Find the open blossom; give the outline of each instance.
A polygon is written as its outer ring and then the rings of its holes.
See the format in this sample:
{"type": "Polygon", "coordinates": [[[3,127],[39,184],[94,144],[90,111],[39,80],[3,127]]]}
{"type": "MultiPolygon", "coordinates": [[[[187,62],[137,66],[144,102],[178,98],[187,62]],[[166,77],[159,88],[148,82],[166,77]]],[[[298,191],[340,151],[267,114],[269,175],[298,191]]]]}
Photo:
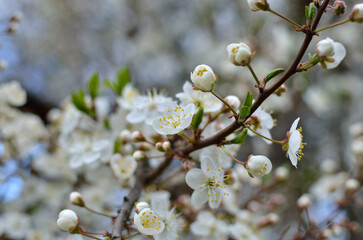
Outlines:
{"type": "Polygon", "coordinates": [[[354,6],[351,13],[349,17],[350,20],[354,22],[363,23],[363,3],[358,4],[354,5],[354,6]]]}
{"type": "MultiPolygon", "coordinates": [[[[259,107],[248,120],[251,125],[252,128],[258,133],[268,138],[271,138],[270,130],[274,125],[274,121],[270,113],[267,113],[263,108],[259,107]]],[[[256,134],[249,130],[247,135],[253,136],[257,135],[256,134]]],[[[263,139],[267,144],[271,144],[272,142],[268,140],[263,138],[263,139]]]]}
{"type": "Polygon", "coordinates": [[[287,134],[288,140],[287,142],[283,147],[284,150],[287,150],[287,155],[291,162],[293,166],[297,167],[297,163],[298,159],[300,162],[302,155],[303,157],[302,149],[304,148],[304,144],[302,141],[303,137],[301,133],[302,129],[301,128],[297,129],[298,121],[299,123],[300,118],[297,118],[293,123],[290,129],[287,134]]]}
{"type": "Polygon", "coordinates": [[[191,74],[190,76],[191,80],[196,87],[201,90],[209,92],[213,89],[213,87],[217,80],[216,76],[213,71],[208,65],[202,64],[203,65],[198,65],[191,74]]]}
{"type": "Polygon", "coordinates": [[[79,219],[75,212],[69,209],[65,209],[59,213],[59,218],[58,216],[57,224],[60,229],[65,232],[70,232],[74,231],[77,226],[79,222],[79,219]]]}
{"type": "Polygon", "coordinates": [[[335,42],[331,39],[329,37],[318,42],[316,48],[316,52],[317,54],[321,59],[320,63],[323,68],[331,69],[337,67],[339,64],[344,58],[346,54],[346,52],[345,48],[342,44],[338,42],[335,42]]]}
{"type": "Polygon", "coordinates": [[[136,169],[137,163],[134,158],[131,155],[123,156],[117,152],[116,154],[112,155],[110,162],[111,167],[115,176],[122,180],[130,178],[136,169]]]}
{"type": "Polygon", "coordinates": [[[182,131],[190,125],[195,112],[195,108],[194,104],[189,104],[184,107],[175,104],[169,106],[169,108],[154,120],[152,124],[153,128],[160,134],[164,135],[171,134],[176,134],[182,131]]]}
{"type": "Polygon", "coordinates": [[[201,169],[195,168],[188,171],[186,175],[186,182],[194,191],[191,197],[191,203],[195,206],[201,206],[208,201],[210,207],[214,209],[220,205],[221,201],[222,195],[228,187],[224,182],[225,178],[224,174],[223,167],[217,167],[216,164],[211,157],[207,156],[201,163],[201,169]]]}
{"type": "Polygon", "coordinates": [[[236,65],[241,66],[245,66],[250,63],[252,55],[251,49],[246,44],[241,42],[242,43],[233,43],[228,45],[227,48],[228,57],[230,62],[236,65]]]}
{"type": "Polygon", "coordinates": [[[249,225],[245,223],[239,222],[237,222],[230,226],[229,229],[233,237],[238,240],[259,240],[260,238],[257,233],[252,226],[249,225]]]}
{"type": "Polygon", "coordinates": [[[204,112],[208,113],[209,112],[215,112],[221,109],[223,105],[222,102],[217,99],[214,95],[209,92],[204,92],[196,90],[194,90],[191,83],[189,82],[185,82],[183,86],[183,92],[179,93],[176,94],[176,96],[181,102],[181,103],[186,105],[192,103],[196,106],[196,111],[199,107],[203,107],[204,112]]]}
{"type": "Polygon", "coordinates": [[[253,155],[251,156],[250,156],[246,165],[246,169],[254,176],[259,177],[263,176],[267,174],[271,171],[272,167],[271,161],[266,157],[262,155],[253,155]]]}
{"type": "Polygon", "coordinates": [[[25,104],[26,100],[26,93],[19,83],[20,82],[12,81],[10,82],[1,84],[0,87],[0,103],[3,102],[13,106],[21,106],[25,104]]]}
{"type": "Polygon", "coordinates": [[[157,216],[155,212],[149,208],[144,208],[139,214],[135,213],[134,218],[134,223],[140,233],[147,235],[153,235],[160,234],[164,229],[165,225],[163,221],[161,220],[159,216],[157,216]]]}
{"type": "Polygon", "coordinates": [[[158,117],[162,113],[163,113],[168,106],[175,103],[170,97],[166,97],[163,93],[159,93],[155,90],[151,91],[148,91],[146,97],[145,95],[137,96],[133,98],[133,109],[126,117],[127,121],[134,124],[144,122],[149,125],[152,125],[153,120],[158,117]]]}
{"type": "Polygon", "coordinates": [[[214,215],[207,211],[202,211],[198,213],[196,221],[191,224],[190,226],[190,230],[193,234],[194,235],[198,236],[198,239],[205,240],[225,240],[227,239],[228,231],[228,226],[225,222],[221,220],[216,218],[214,215]]]}

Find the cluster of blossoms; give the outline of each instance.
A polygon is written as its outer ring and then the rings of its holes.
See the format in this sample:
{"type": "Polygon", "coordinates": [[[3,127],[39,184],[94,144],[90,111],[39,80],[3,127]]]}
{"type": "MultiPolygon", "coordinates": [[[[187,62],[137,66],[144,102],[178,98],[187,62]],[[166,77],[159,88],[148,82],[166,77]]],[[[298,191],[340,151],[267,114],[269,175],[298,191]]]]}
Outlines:
{"type": "MultiPolygon", "coordinates": [[[[226,47],[228,59],[233,65],[248,68],[255,83],[243,98],[233,95],[222,97],[215,92],[218,81],[217,75],[210,66],[203,64],[196,66],[183,86],[183,91],[176,94],[174,99],[162,91],[150,90],[143,94],[130,83],[131,78],[127,69],[122,70],[115,82],[104,82],[115,94],[115,101],[111,102],[99,93],[101,89],[99,75],[95,74],[90,78],[88,93],[79,92],[64,100],[60,108],[51,109],[47,117],[49,125],[45,126],[39,118],[31,114],[21,112],[18,108],[26,103],[26,93],[16,81],[0,85],[0,159],[32,159],[22,163],[51,183],[46,187],[34,179],[25,183],[28,190],[29,205],[35,212],[46,196],[54,213],[66,207],[62,199],[71,192],[70,203],[88,211],[77,215],[73,210],[65,209],[60,212],[56,223],[63,232],[101,239],[95,236],[102,236],[106,239],[116,238],[120,239],[143,235],[159,240],[187,238],[210,239],[269,239],[269,228],[280,221],[279,213],[286,209],[289,200],[285,194],[271,191],[288,183],[291,168],[296,168],[303,155],[302,151],[305,145],[298,117],[287,131],[283,131],[284,140],[276,140],[271,132],[276,123],[271,113],[261,103],[273,93],[280,96],[287,90],[282,87],[284,76],[307,70],[319,63],[324,68],[329,69],[337,67],[347,52],[342,44],[327,38],[317,42],[315,54],[307,61],[294,66],[294,72],[278,69],[259,79],[251,66],[255,51],[246,43],[231,43],[226,47]],[[266,148],[273,144],[278,144],[286,154],[285,164],[272,171],[274,158],[251,152],[240,154],[241,145],[250,140],[248,136],[261,139],[261,146],[266,148]],[[89,212],[108,217],[113,225],[113,232],[93,233],[85,230],[81,224],[107,229],[103,221],[89,219],[89,212]],[[123,199],[123,208],[115,215],[105,213],[119,207],[119,203],[111,202],[112,198],[123,199]],[[283,76],[275,82],[274,77],[284,72],[283,76]]],[[[356,230],[356,223],[346,219],[317,219],[318,214],[307,214],[313,208],[319,208],[319,200],[338,206],[346,216],[345,208],[356,199],[360,191],[359,177],[353,177],[345,172],[337,172],[335,164],[324,162],[321,176],[297,202],[300,220],[306,222],[304,231],[299,226],[296,236],[314,234],[321,239],[340,234],[339,228],[351,231],[356,230]],[[313,224],[319,220],[327,222],[324,226],[313,224]]],[[[362,160],[363,126],[359,124],[351,128],[353,138],[351,147],[356,159],[362,160]]],[[[268,1],[248,1],[251,11],[271,11],[268,1]]],[[[0,226],[0,234],[8,235],[12,238],[26,238],[25,231],[11,232],[11,225],[0,226]]],[[[357,4],[353,9],[348,21],[362,22],[362,4],[357,4]]],[[[342,11],[343,4],[337,2],[331,9],[342,11]]],[[[37,229],[46,226],[52,229],[50,223],[43,221],[37,229]]],[[[26,221],[24,229],[28,230],[31,224],[26,221]]],[[[313,2],[307,11],[311,11],[315,6],[313,2]]],[[[300,32],[305,29],[293,24],[300,32]]],[[[5,215],[6,222],[12,219],[5,215]]],[[[310,13],[308,21],[314,17],[310,13]]],[[[257,148],[251,148],[255,153],[257,148]]]]}

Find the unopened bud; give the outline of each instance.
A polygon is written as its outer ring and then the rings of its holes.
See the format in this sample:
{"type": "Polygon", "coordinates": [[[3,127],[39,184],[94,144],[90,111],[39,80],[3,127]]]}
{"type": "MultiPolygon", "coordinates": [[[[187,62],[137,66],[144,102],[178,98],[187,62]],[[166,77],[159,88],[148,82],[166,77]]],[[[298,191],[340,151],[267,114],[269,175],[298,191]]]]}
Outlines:
{"type": "Polygon", "coordinates": [[[363,3],[358,4],[354,5],[354,6],[350,15],[349,16],[350,21],[354,22],[363,23],[363,3]]]}
{"type": "Polygon", "coordinates": [[[136,150],[133,154],[134,159],[139,162],[142,161],[146,160],[147,158],[146,154],[142,151],[140,150],[136,150]]]}
{"type": "Polygon", "coordinates": [[[278,181],[286,181],[289,177],[289,173],[290,173],[286,166],[281,166],[277,168],[275,172],[275,176],[278,181]]]}
{"type": "Polygon", "coordinates": [[[249,64],[251,60],[252,56],[252,52],[248,45],[245,45],[247,44],[240,42],[242,43],[233,43],[228,45],[227,48],[228,57],[230,62],[238,66],[245,66],[249,64]]]}
{"type": "Polygon", "coordinates": [[[138,202],[140,203],[136,203],[135,210],[135,211],[138,215],[142,210],[146,208],[150,208],[149,204],[146,202],[138,202]]]}
{"type": "Polygon", "coordinates": [[[144,151],[149,151],[153,149],[153,145],[149,144],[151,143],[145,142],[141,142],[138,148],[138,149],[144,151]]]}
{"type": "Polygon", "coordinates": [[[279,221],[279,216],[275,213],[269,213],[269,214],[260,219],[259,223],[258,224],[259,227],[264,227],[269,226],[275,224],[279,221]]]}
{"type": "Polygon", "coordinates": [[[304,209],[309,207],[312,203],[312,198],[310,194],[306,193],[304,194],[297,200],[297,204],[300,209],[304,209]]]}
{"type": "Polygon", "coordinates": [[[166,152],[170,152],[171,150],[171,143],[169,141],[165,141],[162,145],[162,147],[165,153],[166,152]]]}
{"type": "Polygon", "coordinates": [[[334,161],[330,159],[327,159],[323,161],[320,166],[320,170],[324,173],[327,174],[331,174],[335,173],[338,169],[338,167],[336,163],[335,161],[334,163],[334,161]]]}
{"type": "Polygon", "coordinates": [[[7,30],[5,30],[9,33],[16,33],[18,30],[18,23],[13,22],[9,24],[7,30]]]}
{"type": "Polygon", "coordinates": [[[11,22],[15,22],[19,23],[22,19],[23,17],[21,12],[14,12],[12,16],[9,21],[11,22]]]}
{"type": "Polygon", "coordinates": [[[333,5],[332,8],[333,13],[337,16],[343,15],[346,11],[346,4],[345,2],[340,0],[336,0],[333,5]]]}
{"type": "Polygon", "coordinates": [[[76,205],[81,207],[85,206],[85,204],[83,200],[82,195],[78,192],[72,192],[70,195],[70,202],[74,205],[76,205]]]}
{"type": "Polygon", "coordinates": [[[157,142],[155,146],[155,148],[159,151],[164,152],[163,143],[161,142],[157,142]]]}
{"type": "Polygon", "coordinates": [[[195,86],[197,88],[200,90],[209,92],[212,91],[214,85],[217,81],[216,75],[215,74],[212,69],[208,65],[202,64],[203,65],[198,65],[191,74],[190,76],[191,80],[195,86]]]}
{"type": "Polygon", "coordinates": [[[145,140],[145,139],[141,131],[134,131],[133,133],[132,131],[131,137],[134,142],[140,142],[145,140]]]}
{"type": "Polygon", "coordinates": [[[260,177],[265,175],[269,173],[271,171],[272,167],[271,161],[265,156],[261,155],[251,155],[249,158],[247,163],[245,167],[248,171],[250,173],[254,176],[256,177],[260,177]]]}
{"type": "Polygon", "coordinates": [[[79,219],[75,212],[69,209],[65,209],[59,213],[59,218],[58,216],[57,224],[60,229],[65,232],[69,232],[71,233],[76,230],[79,222],[79,219]]]}
{"type": "Polygon", "coordinates": [[[124,144],[130,142],[132,140],[132,136],[130,131],[126,129],[124,130],[122,130],[119,134],[118,136],[120,141],[124,144]]]}
{"type": "Polygon", "coordinates": [[[275,95],[279,96],[283,95],[281,94],[287,91],[287,86],[284,84],[280,86],[274,93],[275,95]]]}
{"type": "Polygon", "coordinates": [[[333,235],[331,230],[330,229],[327,229],[323,230],[320,234],[320,238],[323,239],[327,239],[331,237],[333,235]]]}
{"type": "Polygon", "coordinates": [[[235,110],[238,110],[241,104],[241,103],[240,99],[237,96],[231,95],[228,96],[223,99],[235,110]]]}
{"type": "Polygon", "coordinates": [[[356,192],[359,189],[360,185],[359,181],[353,178],[348,179],[345,183],[345,188],[347,192],[348,193],[352,194],[356,192]]]}
{"type": "Polygon", "coordinates": [[[269,8],[269,3],[268,5],[267,0],[247,0],[248,3],[252,11],[259,11],[257,10],[267,11],[269,8]]]}

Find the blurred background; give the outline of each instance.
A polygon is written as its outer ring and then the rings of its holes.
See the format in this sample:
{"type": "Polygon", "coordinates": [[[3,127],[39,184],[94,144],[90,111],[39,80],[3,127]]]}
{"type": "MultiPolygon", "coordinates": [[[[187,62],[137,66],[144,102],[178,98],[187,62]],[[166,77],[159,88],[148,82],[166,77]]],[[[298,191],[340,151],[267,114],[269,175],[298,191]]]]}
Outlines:
{"type": "MultiPolygon", "coordinates": [[[[22,0],[13,1],[0,0],[0,27],[3,31],[0,36],[0,59],[6,62],[7,68],[0,71],[0,82],[19,80],[28,93],[28,102],[25,108],[45,118],[47,111],[56,106],[73,91],[84,87],[93,72],[98,71],[102,79],[114,79],[118,70],[127,65],[132,73],[132,83],[143,91],[150,88],[164,88],[172,95],[182,91],[182,86],[196,65],[208,63],[219,76],[217,91],[223,96],[233,94],[242,98],[248,90],[253,90],[249,70],[231,65],[227,58],[226,47],[231,42],[246,42],[257,51],[251,64],[260,78],[276,68],[286,68],[295,56],[304,36],[287,23],[270,14],[262,12],[251,12],[246,0],[188,0],[184,1],[166,0],[22,0]],[[16,11],[22,14],[22,19],[12,34],[5,33],[9,26],[8,21],[16,11]]],[[[327,71],[318,66],[308,72],[295,75],[287,84],[288,90],[282,97],[273,96],[264,104],[276,113],[277,127],[271,131],[276,140],[285,138],[282,128],[288,130],[293,120],[300,116],[304,133],[304,140],[307,144],[298,178],[299,184],[294,184],[292,195],[297,196],[308,189],[311,184],[319,175],[319,164],[328,158],[336,163],[340,170],[353,171],[354,158],[350,150],[349,126],[363,120],[363,56],[363,24],[350,23],[320,33],[319,39],[330,37],[346,46],[347,55],[338,68],[327,71]]],[[[271,8],[303,24],[305,19],[304,6],[310,2],[305,0],[286,1],[281,0],[269,0],[271,8]]],[[[253,139],[254,144],[249,143],[242,151],[242,155],[252,151],[258,154],[268,153],[279,164],[287,161],[279,146],[267,147],[261,140],[253,139]]],[[[346,1],[348,7],[345,15],[338,17],[329,11],[318,26],[325,26],[346,18],[354,4],[360,0],[346,1]]],[[[315,54],[316,37],[307,52],[315,54]]],[[[363,222],[356,209],[353,215],[356,220],[363,222]]]]}

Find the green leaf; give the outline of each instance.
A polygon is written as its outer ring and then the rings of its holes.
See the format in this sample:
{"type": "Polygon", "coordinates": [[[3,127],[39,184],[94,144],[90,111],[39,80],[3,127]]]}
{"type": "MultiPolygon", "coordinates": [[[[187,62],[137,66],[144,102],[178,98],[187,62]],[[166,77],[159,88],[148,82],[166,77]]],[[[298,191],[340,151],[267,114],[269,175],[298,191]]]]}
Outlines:
{"type": "Polygon", "coordinates": [[[268,74],[266,76],[264,79],[265,84],[266,83],[276,76],[285,71],[285,70],[281,68],[277,68],[279,69],[276,69],[272,71],[268,74]]]}
{"type": "Polygon", "coordinates": [[[80,111],[86,113],[84,114],[91,115],[89,114],[93,111],[90,110],[85,102],[84,98],[84,94],[82,90],[78,90],[80,91],[77,93],[73,93],[72,96],[72,102],[76,108],[80,111]]]}
{"type": "Polygon", "coordinates": [[[247,135],[248,130],[246,129],[245,129],[234,138],[230,141],[231,143],[238,144],[242,144],[244,143],[244,139],[248,136],[247,135]]]}
{"type": "Polygon", "coordinates": [[[194,116],[192,122],[192,126],[194,131],[196,131],[201,123],[203,118],[204,110],[201,106],[194,116]]]}
{"type": "Polygon", "coordinates": [[[247,92],[247,95],[241,108],[240,109],[240,119],[244,119],[246,117],[250,114],[250,110],[252,105],[253,99],[253,95],[249,92],[247,92]]]}
{"type": "Polygon", "coordinates": [[[97,72],[95,72],[91,77],[89,81],[89,90],[91,98],[94,99],[98,96],[99,92],[99,76],[97,72]]]}
{"type": "Polygon", "coordinates": [[[254,177],[249,171],[248,173],[251,178],[255,178],[254,177]]]}
{"type": "Polygon", "coordinates": [[[317,9],[314,3],[312,2],[308,5],[310,6],[306,6],[305,9],[305,15],[308,20],[312,20],[315,16],[316,15],[317,9]]]}
{"type": "Polygon", "coordinates": [[[103,124],[104,122],[104,126],[107,130],[111,130],[111,128],[108,118],[105,118],[103,124]]]}
{"type": "Polygon", "coordinates": [[[126,67],[124,67],[118,72],[117,77],[117,84],[115,84],[116,90],[115,88],[116,93],[120,96],[122,93],[122,91],[125,86],[131,79],[131,75],[129,69],[126,67]]]}
{"type": "Polygon", "coordinates": [[[118,153],[120,149],[120,148],[122,145],[121,141],[117,138],[116,138],[114,142],[113,154],[114,153],[118,153]]]}

